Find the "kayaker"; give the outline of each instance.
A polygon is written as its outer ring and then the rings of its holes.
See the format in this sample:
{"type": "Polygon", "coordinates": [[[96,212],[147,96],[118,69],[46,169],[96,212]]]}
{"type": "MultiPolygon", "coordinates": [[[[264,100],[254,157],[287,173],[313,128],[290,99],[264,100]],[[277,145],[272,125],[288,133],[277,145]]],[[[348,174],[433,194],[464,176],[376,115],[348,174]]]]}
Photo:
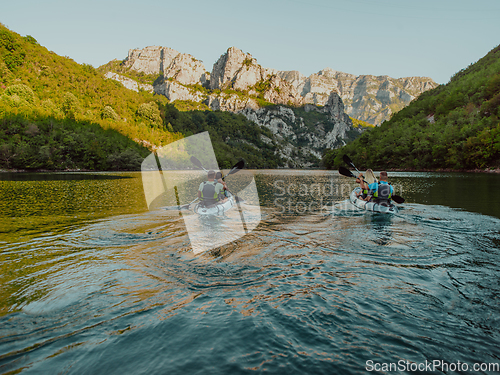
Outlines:
{"type": "Polygon", "coordinates": [[[216,173],[216,177],[215,178],[217,182],[223,185],[223,193],[226,198],[225,199],[227,198],[227,185],[225,181],[221,178],[223,177],[221,172],[220,171],[216,173]]]}
{"type": "Polygon", "coordinates": [[[358,198],[365,200],[368,198],[369,186],[364,179],[363,175],[360,173],[356,180],[356,182],[360,184],[361,191],[360,192],[356,194],[358,198]]]}
{"type": "Polygon", "coordinates": [[[388,176],[386,171],[381,171],[379,176],[380,182],[375,182],[369,185],[369,195],[370,199],[375,201],[375,203],[384,204],[382,203],[390,204],[391,197],[394,192],[394,188],[388,183],[388,176]]]}
{"type": "Polygon", "coordinates": [[[202,202],[205,206],[209,206],[213,205],[219,201],[224,200],[223,185],[215,180],[216,173],[212,170],[209,170],[207,176],[208,181],[202,182],[199,187],[198,194],[198,198],[200,198],[202,202]]]}

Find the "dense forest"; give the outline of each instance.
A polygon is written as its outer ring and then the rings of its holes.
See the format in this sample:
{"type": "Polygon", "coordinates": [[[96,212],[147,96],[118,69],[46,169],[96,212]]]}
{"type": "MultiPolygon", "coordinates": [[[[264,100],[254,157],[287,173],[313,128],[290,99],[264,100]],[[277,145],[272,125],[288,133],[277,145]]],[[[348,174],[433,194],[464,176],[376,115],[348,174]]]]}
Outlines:
{"type": "Polygon", "coordinates": [[[59,56],[43,47],[31,36],[22,37],[0,24],[0,169],[47,170],[138,170],[143,159],[154,148],[202,131],[209,131],[220,167],[229,167],[241,158],[245,159],[250,168],[274,168],[281,165],[281,160],[274,152],[278,147],[276,140],[269,130],[260,128],[241,115],[216,111],[180,111],[164,97],[143,91],[135,92],[110,79],[105,79],[102,73],[87,64],[78,64],[69,58],[59,56]]]}
{"type": "Polygon", "coordinates": [[[335,169],[342,165],[342,155],[348,154],[359,168],[426,170],[446,169],[465,170],[500,168],[500,45],[477,62],[455,74],[446,85],[442,85],[424,93],[402,110],[394,114],[391,119],[378,127],[367,131],[356,140],[339,149],[329,150],[324,154],[323,163],[328,169],[335,169]]]}
{"type": "Polygon", "coordinates": [[[284,163],[274,152],[280,147],[272,132],[266,128],[262,128],[242,115],[239,115],[229,112],[205,110],[179,111],[174,104],[168,104],[166,98],[162,97],[165,103],[159,105],[163,116],[168,127],[187,136],[205,131],[209,131],[210,136],[216,157],[220,168],[231,168],[237,159],[242,158],[246,161],[247,166],[251,168],[278,168],[284,163]]]}

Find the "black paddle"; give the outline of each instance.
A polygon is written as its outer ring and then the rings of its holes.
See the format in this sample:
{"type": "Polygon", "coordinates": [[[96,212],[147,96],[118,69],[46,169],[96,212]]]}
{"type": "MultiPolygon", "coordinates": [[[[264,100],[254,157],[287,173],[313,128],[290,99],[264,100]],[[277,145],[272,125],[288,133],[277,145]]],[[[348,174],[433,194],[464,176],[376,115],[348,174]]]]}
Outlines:
{"type": "Polygon", "coordinates": [[[356,167],[352,161],[349,157],[348,155],[344,154],[343,157],[343,161],[347,164],[353,168],[359,173],[361,173],[356,167]]]}
{"type": "MultiPolygon", "coordinates": [[[[351,171],[341,166],[340,168],[339,166],[339,173],[345,176],[357,178],[351,171]]],[[[358,171],[358,173],[361,173],[355,166],[351,159],[345,154],[344,153],[343,158],[344,162],[352,167],[358,171]]],[[[405,202],[405,199],[397,195],[392,195],[391,198],[397,203],[401,204],[405,202]]]]}
{"type": "Polygon", "coordinates": [[[192,156],[190,159],[193,164],[199,168],[205,170],[203,171],[207,171],[203,166],[199,159],[195,158],[197,157],[192,156]]]}
{"type": "Polygon", "coordinates": [[[347,177],[352,177],[357,178],[351,171],[346,168],[342,166],[340,166],[339,169],[339,173],[347,177]]]}
{"type": "Polygon", "coordinates": [[[397,203],[401,204],[405,202],[405,199],[404,198],[397,195],[392,195],[391,198],[392,199],[397,203]]]}
{"type": "MultiPolygon", "coordinates": [[[[236,173],[245,167],[245,163],[244,159],[241,159],[240,161],[236,163],[233,167],[226,175],[227,176],[222,177],[222,181],[223,180],[229,175],[236,173]]],[[[235,194],[235,198],[237,203],[242,202],[244,202],[244,200],[236,195],[235,194]]]]}
{"type": "Polygon", "coordinates": [[[240,170],[244,168],[245,166],[245,162],[242,158],[240,161],[236,163],[228,173],[222,178],[223,180],[229,175],[236,173],[240,170]]]}
{"type": "MultiPolygon", "coordinates": [[[[242,159],[236,163],[226,175],[222,178],[223,180],[229,175],[236,173],[245,167],[245,161],[242,159]]],[[[193,156],[190,159],[193,164],[199,168],[204,170],[208,172],[208,170],[204,168],[200,160],[193,156]]]]}

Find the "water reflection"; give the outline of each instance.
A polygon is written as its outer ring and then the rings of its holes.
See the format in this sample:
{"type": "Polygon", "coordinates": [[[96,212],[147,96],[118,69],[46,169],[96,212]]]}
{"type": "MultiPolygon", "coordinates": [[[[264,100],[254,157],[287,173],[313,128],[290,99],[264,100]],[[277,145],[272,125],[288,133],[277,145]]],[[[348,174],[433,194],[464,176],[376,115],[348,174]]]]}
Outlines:
{"type": "Polygon", "coordinates": [[[478,173],[460,173],[456,172],[440,173],[430,173],[391,172],[389,175],[390,181],[397,186],[401,186],[401,192],[397,194],[404,196],[408,203],[417,203],[427,205],[439,205],[464,209],[468,211],[476,212],[497,217],[500,217],[500,199],[496,192],[500,182],[500,174],[478,173]]]}
{"type": "Polygon", "coordinates": [[[347,198],[351,190],[355,187],[354,181],[341,176],[337,172],[317,171],[259,171],[256,177],[260,198],[263,206],[272,208],[277,213],[285,216],[290,215],[296,215],[303,216],[323,212],[328,209],[336,202],[347,198]]]}
{"type": "Polygon", "coordinates": [[[25,172],[2,172],[0,175],[0,181],[59,181],[82,180],[108,180],[130,178],[134,177],[127,175],[108,174],[105,172],[82,172],[78,173],[66,172],[51,172],[53,173],[45,172],[35,172],[31,173],[25,172]]]}
{"type": "Polygon", "coordinates": [[[20,180],[0,180],[0,240],[7,240],[18,231],[32,231],[36,233],[42,233],[59,228],[65,224],[71,225],[83,221],[127,213],[142,212],[147,209],[140,181],[140,173],[116,173],[111,176],[100,174],[98,178],[91,178],[89,174],[69,175],[67,179],[58,179],[65,174],[37,174],[31,180],[27,174],[20,180]]]}
{"type": "MultiPolygon", "coordinates": [[[[223,236],[231,234],[233,210],[224,218],[206,222],[193,214],[162,210],[147,211],[140,174],[123,174],[131,178],[57,181],[2,181],[0,256],[0,372],[17,371],[55,373],[67,368],[76,373],[158,372],[191,373],[201,370],[218,373],[239,373],[259,371],[308,372],[354,374],[364,371],[364,363],[371,358],[391,363],[399,359],[420,362],[439,353],[447,361],[495,362],[500,333],[498,322],[498,259],[500,239],[499,219],[449,207],[434,201],[433,190],[456,184],[460,187],[479,181],[474,177],[392,174],[390,178],[404,188],[399,194],[408,200],[397,215],[385,215],[351,209],[345,203],[354,182],[333,172],[259,171],[256,175],[262,221],[252,233],[195,256],[184,223],[186,217],[203,232],[223,236]],[[333,204],[345,209],[332,212],[321,208],[333,204]]],[[[246,182],[235,177],[231,182],[236,190],[246,182]]],[[[489,195],[489,182],[478,190],[489,195]]],[[[484,209],[480,203],[473,210],[484,209]]]]}

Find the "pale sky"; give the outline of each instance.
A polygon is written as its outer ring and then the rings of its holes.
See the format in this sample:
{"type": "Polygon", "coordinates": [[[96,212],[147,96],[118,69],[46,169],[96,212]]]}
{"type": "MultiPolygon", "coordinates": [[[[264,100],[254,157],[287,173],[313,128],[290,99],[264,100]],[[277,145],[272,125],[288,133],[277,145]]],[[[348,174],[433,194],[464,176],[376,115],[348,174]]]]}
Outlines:
{"type": "Polygon", "coordinates": [[[79,63],[87,63],[97,67],[111,60],[126,58],[129,49],[155,45],[169,47],[202,60],[207,71],[211,71],[214,63],[229,47],[235,46],[251,54],[264,67],[282,70],[297,70],[307,76],[327,67],[352,74],[387,75],[396,78],[410,76],[427,76],[439,83],[446,83],[454,73],[475,62],[500,43],[500,0],[343,0],[255,0],[251,1],[225,0],[134,1],[126,0],[70,0],[0,0],[0,22],[18,34],[32,36],[42,45],[60,55],[69,57],[79,63]]]}

